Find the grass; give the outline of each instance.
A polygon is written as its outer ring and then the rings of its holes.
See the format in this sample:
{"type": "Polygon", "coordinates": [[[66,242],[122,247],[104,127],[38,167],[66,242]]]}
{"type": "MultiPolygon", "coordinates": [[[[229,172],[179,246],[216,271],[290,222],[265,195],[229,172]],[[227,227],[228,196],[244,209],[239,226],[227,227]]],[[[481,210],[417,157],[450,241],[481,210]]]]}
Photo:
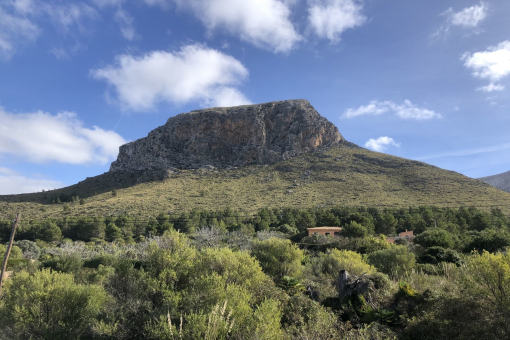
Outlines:
{"type": "Polygon", "coordinates": [[[510,215],[510,194],[496,189],[478,180],[472,179],[455,172],[444,170],[428,164],[370,151],[346,142],[319,152],[310,152],[273,165],[266,166],[256,165],[230,170],[183,170],[169,174],[167,179],[136,184],[141,175],[124,173],[108,173],[87,179],[71,187],[40,193],[0,196],[0,219],[9,218],[20,210],[25,218],[47,218],[80,215],[112,215],[127,214],[145,216],[153,216],[160,212],[173,212],[188,211],[195,208],[217,210],[229,207],[252,213],[263,207],[294,207],[298,208],[340,206],[402,207],[432,205],[442,207],[474,206],[487,209],[498,207],[510,215]],[[62,204],[50,204],[58,195],[77,196],[86,200],[84,204],[68,203],[65,210],[62,204]],[[111,192],[115,187],[117,192],[115,198],[111,192]]]}

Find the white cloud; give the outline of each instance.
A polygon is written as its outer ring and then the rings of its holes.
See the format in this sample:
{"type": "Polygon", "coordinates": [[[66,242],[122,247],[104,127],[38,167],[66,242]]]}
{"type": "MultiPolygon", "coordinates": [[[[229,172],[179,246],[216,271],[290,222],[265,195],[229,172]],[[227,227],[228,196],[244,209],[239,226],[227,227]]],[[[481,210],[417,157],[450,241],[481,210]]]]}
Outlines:
{"type": "Polygon", "coordinates": [[[393,146],[400,147],[400,143],[397,142],[392,138],[385,136],[374,139],[370,139],[365,143],[365,147],[371,149],[375,151],[381,152],[387,149],[388,146],[393,146]]]}
{"type": "Polygon", "coordinates": [[[480,1],[479,5],[475,5],[470,7],[465,8],[458,12],[454,12],[452,8],[451,8],[444,13],[448,16],[448,20],[451,24],[468,28],[474,28],[478,26],[480,22],[484,20],[487,16],[488,12],[488,7],[486,3],[480,1]]]}
{"type": "Polygon", "coordinates": [[[34,41],[40,35],[41,31],[40,27],[36,23],[38,19],[46,17],[59,28],[62,33],[66,34],[73,28],[78,28],[81,32],[85,31],[85,21],[90,20],[96,20],[98,16],[97,12],[91,7],[81,2],[58,4],[51,2],[35,1],[27,0],[0,1],[0,57],[7,59],[11,58],[16,51],[20,47],[34,41]]]}
{"type": "Polygon", "coordinates": [[[464,66],[473,70],[473,76],[483,79],[488,79],[492,82],[497,81],[509,75],[510,75],[510,41],[507,40],[495,46],[489,47],[487,51],[478,52],[471,54],[466,52],[461,58],[464,62],[464,66]]]}
{"type": "Polygon", "coordinates": [[[133,24],[134,19],[129,13],[124,10],[120,8],[116,11],[115,16],[115,21],[119,24],[122,36],[126,39],[129,40],[133,40],[136,34],[133,24]]]}
{"type": "Polygon", "coordinates": [[[92,0],[97,6],[101,8],[108,7],[116,7],[114,17],[115,21],[119,24],[121,34],[125,39],[129,40],[133,40],[136,36],[136,32],[133,24],[134,20],[133,16],[123,9],[122,5],[127,0],[92,0]]]}
{"type": "Polygon", "coordinates": [[[91,71],[91,75],[97,79],[103,79],[113,86],[120,102],[124,107],[139,111],[152,110],[158,102],[164,101],[179,104],[183,104],[193,101],[198,101],[205,106],[231,106],[251,103],[236,87],[248,76],[248,70],[236,59],[226,54],[199,44],[183,46],[179,52],[154,51],[139,57],[128,55],[117,56],[115,65],[111,65],[104,68],[91,71]]]}
{"type": "Polygon", "coordinates": [[[108,131],[95,126],[91,129],[85,128],[74,113],[64,112],[54,115],[40,111],[31,113],[9,113],[0,107],[0,155],[7,154],[32,162],[41,163],[54,161],[64,163],[75,164],[98,163],[104,164],[118,155],[118,147],[126,142],[120,135],[112,131],[108,131]]]}
{"type": "Polygon", "coordinates": [[[70,30],[72,26],[76,26],[81,31],[85,31],[85,26],[84,22],[88,20],[95,20],[99,18],[98,14],[95,9],[90,6],[80,2],[81,3],[68,3],[60,5],[45,3],[40,3],[37,10],[43,12],[50,17],[51,21],[62,29],[65,34],[70,30]]]}
{"type": "Polygon", "coordinates": [[[0,167],[0,195],[28,193],[36,192],[44,190],[49,190],[63,187],[64,183],[58,181],[39,178],[32,178],[24,176],[21,174],[8,168],[0,167]]]}
{"type": "MultiPolygon", "coordinates": [[[[205,25],[208,30],[222,29],[257,47],[277,52],[286,52],[291,50],[302,38],[295,29],[290,19],[291,12],[289,8],[290,4],[284,1],[274,0],[172,0],[177,4],[178,8],[192,11],[197,18],[205,25]]],[[[161,4],[165,1],[145,0],[150,4],[161,4]]]]}
{"type": "Polygon", "coordinates": [[[490,92],[497,91],[503,91],[505,87],[506,86],[504,86],[500,84],[490,83],[489,85],[477,88],[478,91],[490,92]]]}
{"type": "Polygon", "coordinates": [[[362,13],[363,8],[362,1],[358,0],[308,0],[309,7],[308,10],[308,18],[309,26],[315,34],[321,38],[326,38],[333,42],[338,42],[342,33],[348,29],[363,25],[367,19],[362,13]]]}
{"type": "Polygon", "coordinates": [[[392,111],[399,117],[403,119],[426,120],[436,118],[441,118],[442,116],[434,111],[419,107],[415,105],[410,101],[406,99],[401,105],[397,104],[392,101],[386,101],[382,102],[374,100],[369,103],[368,105],[357,108],[348,108],[341,117],[347,118],[351,118],[363,115],[377,115],[392,111]]]}
{"type": "Polygon", "coordinates": [[[0,4],[0,56],[8,60],[14,54],[19,46],[35,40],[40,33],[40,30],[35,23],[24,16],[17,13],[9,13],[0,4]]]}
{"type": "Polygon", "coordinates": [[[484,2],[478,3],[480,4],[468,7],[456,12],[451,7],[440,15],[446,17],[446,23],[437,30],[431,37],[438,37],[447,35],[450,31],[451,26],[455,26],[460,27],[466,29],[470,29],[477,34],[483,31],[478,27],[481,22],[487,17],[488,13],[488,5],[484,2]]]}

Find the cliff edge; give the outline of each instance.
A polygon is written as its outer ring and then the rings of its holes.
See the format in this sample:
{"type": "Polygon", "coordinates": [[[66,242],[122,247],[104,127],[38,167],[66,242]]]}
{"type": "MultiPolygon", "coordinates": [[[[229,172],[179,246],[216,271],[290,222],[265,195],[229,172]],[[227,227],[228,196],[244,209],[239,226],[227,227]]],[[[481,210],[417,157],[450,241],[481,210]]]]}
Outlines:
{"type": "Polygon", "coordinates": [[[111,164],[110,172],[127,171],[182,169],[190,169],[211,166],[223,168],[230,167],[238,167],[253,164],[272,164],[320,147],[333,145],[344,139],[335,126],[316,111],[307,100],[287,100],[260,104],[221,108],[212,108],[183,113],[168,119],[166,124],[153,130],[145,137],[121,146],[117,160],[111,164]]]}

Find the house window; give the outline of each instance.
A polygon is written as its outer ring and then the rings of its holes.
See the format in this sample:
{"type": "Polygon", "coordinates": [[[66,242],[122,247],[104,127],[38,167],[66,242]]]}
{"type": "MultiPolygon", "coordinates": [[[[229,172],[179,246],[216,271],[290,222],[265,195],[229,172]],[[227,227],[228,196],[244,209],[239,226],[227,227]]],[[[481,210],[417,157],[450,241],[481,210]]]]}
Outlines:
{"type": "Polygon", "coordinates": [[[330,236],[331,233],[327,232],[325,234],[326,236],[330,236]]]}
{"type": "Polygon", "coordinates": [[[340,236],[340,232],[334,232],[334,236],[340,236]]]}
{"type": "Polygon", "coordinates": [[[313,235],[318,235],[320,233],[316,232],[313,232],[313,235]]]}

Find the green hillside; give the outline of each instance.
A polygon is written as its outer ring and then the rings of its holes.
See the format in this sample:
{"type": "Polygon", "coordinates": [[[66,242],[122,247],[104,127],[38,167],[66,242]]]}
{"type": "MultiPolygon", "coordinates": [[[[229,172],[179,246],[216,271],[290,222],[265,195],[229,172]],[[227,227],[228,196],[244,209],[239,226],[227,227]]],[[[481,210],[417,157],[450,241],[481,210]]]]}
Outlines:
{"type": "Polygon", "coordinates": [[[188,211],[195,208],[217,210],[228,207],[253,212],[262,207],[288,207],[305,208],[319,206],[358,206],[401,207],[431,205],[442,207],[474,206],[483,208],[498,207],[505,213],[510,213],[510,194],[496,189],[480,181],[423,163],[367,150],[345,142],[328,149],[309,153],[269,166],[256,165],[230,170],[183,170],[172,173],[164,180],[136,183],[150,178],[150,174],[108,173],[88,179],[67,188],[40,193],[0,196],[0,215],[4,217],[21,210],[25,218],[42,218],[81,215],[114,215],[125,214],[151,216],[163,211],[188,211]],[[66,203],[54,204],[57,199],[66,203]],[[116,188],[116,197],[111,193],[116,188]]]}

